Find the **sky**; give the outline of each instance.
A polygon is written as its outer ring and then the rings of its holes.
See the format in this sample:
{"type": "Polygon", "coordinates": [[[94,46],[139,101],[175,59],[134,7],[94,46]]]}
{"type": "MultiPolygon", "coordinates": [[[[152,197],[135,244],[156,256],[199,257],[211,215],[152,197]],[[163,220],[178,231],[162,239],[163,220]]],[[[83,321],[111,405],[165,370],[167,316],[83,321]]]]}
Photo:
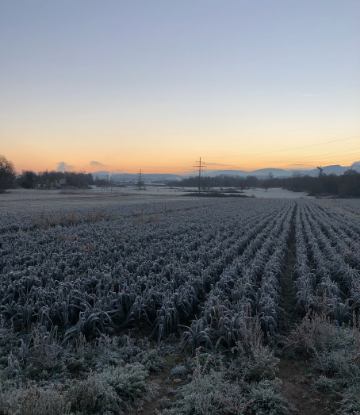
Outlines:
{"type": "Polygon", "coordinates": [[[103,170],[116,172],[181,173],[191,171],[200,156],[209,169],[237,169],[250,171],[261,168],[305,169],[335,164],[346,166],[360,159],[360,2],[356,0],[117,0],[0,0],[0,153],[13,162],[17,170],[70,170],[92,172],[103,170]]]}

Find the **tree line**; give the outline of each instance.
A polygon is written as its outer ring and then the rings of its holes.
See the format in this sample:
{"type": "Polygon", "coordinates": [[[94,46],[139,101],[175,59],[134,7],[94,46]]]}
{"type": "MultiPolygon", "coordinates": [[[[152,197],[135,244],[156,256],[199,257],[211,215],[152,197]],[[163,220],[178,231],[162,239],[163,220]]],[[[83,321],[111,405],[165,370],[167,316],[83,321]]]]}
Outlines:
{"type": "Polygon", "coordinates": [[[0,192],[12,188],[21,187],[27,189],[32,189],[40,187],[49,188],[53,187],[55,184],[59,184],[62,179],[66,179],[66,185],[80,188],[95,184],[97,184],[91,173],[79,172],[72,172],[46,171],[37,173],[30,170],[23,170],[21,174],[16,174],[16,173],[13,163],[5,158],[6,157],[0,155],[0,192]]]}
{"type": "MultiPolygon", "coordinates": [[[[353,169],[346,170],[342,175],[328,174],[324,174],[320,168],[318,177],[295,173],[289,177],[275,177],[270,173],[265,179],[250,175],[246,177],[220,175],[213,177],[209,177],[205,176],[201,178],[201,188],[205,190],[218,187],[223,188],[237,188],[241,190],[253,187],[263,188],[266,189],[272,187],[282,188],[296,192],[303,191],[313,195],[337,195],[343,197],[360,197],[360,173],[353,169]]],[[[10,188],[19,187],[30,189],[41,186],[47,188],[51,188],[55,183],[59,183],[61,179],[66,179],[66,185],[82,188],[91,185],[105,186],[108,182],[104,179],[94,178],[91,173],[79,172],[69,172],[47,171],[38,173],[29,170],[25,170],[17,176],[13,163],[0,154],[0,192],[10,188]]],[[[171,181],[167,183],[172,186],[189,187],[198,187],[198,177],[189,177],[179,181],[171,181]]]]}
{"type": "MultiPolygon", "coordinates": [[[[254,187],[267,189],[272,187],[281,188],[297,192],[303,191],[313,195],[335,195],[343,197],[360,197],[360,173],[353,169],[349,169],[341,175],[319,173],[317,177],[296,173],[289,177],[273,177],[271,173],[265,178],[261,178],[254,176],[241,177],[237,176],[229,176],[221,175],[213,177],[202,176],[200,184],[202,189],[207,190],[214,188],[221,188],[230,187],[242,190],[254,187]]],[[[169,185],[183,187],[198,187],[198,177],[189,177],[182,180],[169,182],[169,185]]]]}
{"type": "Polygon", "coordinates": [[[281,186],[286,189],[294,191],[306,191],[313,195],[337,195],[341,197],[360,197],[360,173],[352,168],[340,175],[320,173],[317,177],[308,176],[308,175],[295,174],[291,177],[287,178],[282,178],[280,181],[281,186]]]}
{"type": "Polygon", "coordinates": [[[26,189],[30,189],[35,188],[41,186],[41,187],[50,188],[56,184],[59,184],[62,179],[66,180],[65,185],[71,186],[79,188],[88,186],[94,184],[94,179],[91,173],[79,172],[70,172],[46,171],[37,173],[33,171],[26,170],[16,177],[15,181],[16,187],[21,187],[26,189]]]}

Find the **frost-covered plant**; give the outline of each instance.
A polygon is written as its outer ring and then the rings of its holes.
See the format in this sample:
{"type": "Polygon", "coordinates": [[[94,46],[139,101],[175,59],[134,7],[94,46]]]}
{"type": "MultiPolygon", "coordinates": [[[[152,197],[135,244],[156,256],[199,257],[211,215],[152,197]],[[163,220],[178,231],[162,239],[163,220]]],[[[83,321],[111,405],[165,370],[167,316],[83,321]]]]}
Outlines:
{"type": "Polygon", "coordinates": [[[313,354],[311,365],[314,371],[321,373],[333,379],[333,377],[346,379],[346,384],[351,384],[353,378],[360,378],[359,374],[360,366],[358,360],[354,358],[354,354],[348,349],[337,349],[333,350],[323,350],[313,354]]]}
{"type": "Polygon", "coordinates": [[[96,368],[101,369],[109,365],[115,366],[118,365],[122,365],[125,363],[141,363],[149,372],[160,372],[164,367],[164,360],[159,349],[146,340],[144,340],[137,342],[129,336],[124,335],[119,337],[115,336],[111,337],[106,335],[102,335],[97,339],[96,343],[87,349],[87,358],[92,361],[96,368]]]}
{"type": "Polygon", "coordinates": [[[181,387],[177,390],[177,399],[172,408],[163,411],[163,415],[213,415],[222,413],[227,414],[244,414],[247,407],[246,401],[243,395],[242,387],[236,382],[231,382],[225,379],[222,372],[216,372],[211,369],[210,373],[195,377],[193,381],[188,384],[181,387]]]}
{"type": "Polygon", "coordinates": [[[270,381],[265,379],[257,384],[251,383],[248,397],[251,401],[251,407],[257,415],[284,415],[289,413],[289,404],[281,394],[280,392],[281,388],[281,381],[278,379],[270,381]]]}
{"type": "Polygon", "coordinates": [[[259,381],[263,379],[274,379],[277,371],[278,371],[277,365],[279,360],[274,355],[273,351],[267,346],[260,344],[255,344],[251,351],[246,351],[241,342],[238,342],[236,346],[233,350],[236,356],[229,366],[228,375],[232,378],[239,378],[243,377],[245,380],[252,381],[254,380],[259,381]]]}
{"type": "Polygon", "coordinates": [[[148,373],[144,366],[139,363],[132,364],[128,364],[122,367],[109,368],[98,375],[101,380],[115,390],[118,396],[125,402],[135,402],[139,399],[146,399],[153,396],[156,389],[155,385],[149,383],[147,379],[148,373]]]}
{"type": "Polygon", "coordinates": [[[285,340],[285,350],[288,351],[295,350],[301,353],[308,353],[312,355],[323,350],[340,349],[346,347],[353,342],[353,331],[344,325],[340,326],[333,322],[327,317],[325,312],[315,313],[310,311],[305,317],[300,325],[295,328],[285,340]]]}
{"type": "Polygon", "coordinates": [[[264,344],[264,336],[258,318],[249,316],[244,312],[241,327],[242,336],[241,340],[237,342],[235,347],[232,350],[234,357],[230,364],[228,372],[228,376],[235,379],[240,378],[250,381],[254,380],[259,381],[263,379],[274,379],[277,371],[278,360],[274,355],[273,351],[269,347],[264,344]]]}
{"type": "Polygon", "coordinates": [[[319,376],[314,382],[313,387],[319,390],[326,390],[335,391],[343,397],[343,401],[339,402],[341,406],[340,413],[357,413],[359,406],[357,406],[360,401],[358,392],[360,388],[360,365],[359,332],[356,326],[356,319],[354,313],[354,322],[353,327],[344,325],[340,326],[326,318],[325,313],[319,315],[313,314],[306,317],[301,325],[296,328],[290,335],[287,341],[286,347],[292,347],[296,350],[306,352],[310,357],[310,364],[314,373],[319,376]]]}
{"type": "Polygon", "coordinates": [[[184,362],[186,363],[181,363],[175,366],[171,371],[171,376],[175,378],[185,378],[192,374],[194,372],[195,368],[195,364],[193,359],[188,359],[184,362]]]}
{"type": "Polygon", "coordinates": [[[160,406],[160,407],[165,409],[171,407],[171,400],[168,398],[164,396],[165,397],[160,398],[158,401],[158,402],[160,406]]]}
{"type": "Polygon", "coordinates": [[[112,411],[116,413],[122,413],[122,411],[130,409],[133,405],[137,406],[144,402],[154,397],[156,393],[157,386],[151,383],[147,380],[148,374],[147,370],[140,363],[128,364],[122,367],[109,367],[103,371],[98,373],[93,373],[85,380],[74,385],[69,391],[69,397],[72,404],[72,409],[80,412],[104,414],[108,411],[112,411]]]}
{"type": "Polygon", "coordinates": [[[323,375],[320,375],[313,383],[313,388],[320,391],[333,391],[338,389],[340,385],[337,385],[337,380],[333,378],[329,378],[323,375]]]}
{"type": "Polygon", "coordinates": [[[46,368],[52,368],[60,364],[59,357],[63,353],[64,349],[60,345],[57,335],[57,327],[53,328],[49,333],[44,326],[39,326],[32,330],[31,335],[29,351],[29,359],[34,366],[46,368]]]}
{"type": "Polygon", "coordinates": [[[171,375],[172,377],[181,378],[185,378],[193,371],[189,371],[186,367],[185,365],[181,364],[177,365],[171,370],[171,375]]]}
{"type": "Polygon", "coordinates": [[[15,384],[18,389],[20,382],[20,371],[21,371],[19,362],[15,356],[11,353],[10,353],[7,360],[7,369],[6,367],[7,377],[10,379],[16,379],[15,384]]]}
{"type": "Polygon", "coordinates": [[[68,398],[71,403],[71,410],[82,413],[95,414],[93,413],[102,414],[106,414],[110,409],[115,413],[121,413],[122,400],[112,388],[108,387],[107,383],[103,381],[99,375],[92,373],[84,380],[73,384],[69,390],[68,394],[68,398]]]}
{"type": "Polygon", "coordinates": [[[20,415],[65,415],[70,413],[70,405],[65,394],[55,389],[50,389],[46,390],[42,388],[31,387],[23,389],[20,389],[4,394],[0,392],[0,413],[7,415],[19,414],[20,415]]]}
{"type": "Polygon", "coordinates": [[[351,385],[343,394],[343,399],[340,403],[340,407],[338,411],[339,415],[356,415],[360,413],[360,390],[359,385],[351,385]]]}
{"type": "MultiPolygon", "coordinates": [[[[251,359],[256,358],[256,354],[252,357],[245,353],[243,346],[238,353],[236,364],[231,364],[228,370],[217,357],[200,355],[200,349],[196,350],[195,367],[192,381],[176,390],[176,400],[171,407],[164,411],[163,415],[201,415],[206,414],[210,415],[222,413],[227,414],[240,414],[253,412],[257,414],[287,414],[289,405],[280,393],[281,381],[277,379],[257,381],[253,380],[249,383],[250,378],[260,377],[256,370],[256,375],[249,376],[247,382],[242,372],[247,371],[241,366],[239,353],[243,353],[243,359],[247,361],[246,368],[250,372],[251,359]],[[211,367],[211,360],[220,364],[211,367]]],[[[277,359],[267,349],[266,356],[270,357],[268,365],[264,370],[270,378],[275,376],[277,359]]],[[[183,365],[180,371],[178,366],[173,372],[185,372],[183,365]]]]}
{"type": "Polygon", "coordinates": [[[204,322],[201,318],[200,320],[194,320],[188,330],[183,333],[182,340],[182,347],[185,349],[190,349],[194,353],[197,348],[204,345],[204,348],[209,350],[213,349],[213,344],[211,340],[211,328],[204,326],[204,322]]]}
{"type": "Polygon", "coordinates": [[[5,356],[7,356],[10,352],[15,347],[18,342],[18,338],[12,327],[8,328],[7,329],[4,325],[4,321],[5,320],[0,317],[0,357],[5,356]]]}
{"type": "Polygon", "coordinates": [[[122,347],[121,343],[118,337],[114,336],[112,337],[102,334],[96,341],[92,343],[88,343],[89,345],[86,350],[85,356],[90,365],[96,366],[96,369],[100,371],[110,365],[115,366],[119,365],[123,365],[123,363],[128,362],[127,355],[131,349],[131,355],[136,353],[133,349],[134,344],[129,342],[129,346],[122,347]]]}
{"type": "Polygon", "coordinates": [[[151,372],[160,372],[165,366],[163,357],[160,355],[158,350],[154,349],[150,350],[146,350],[138,354],[136,360],[142,364],[143,364],[146,369],[151,372]]]}

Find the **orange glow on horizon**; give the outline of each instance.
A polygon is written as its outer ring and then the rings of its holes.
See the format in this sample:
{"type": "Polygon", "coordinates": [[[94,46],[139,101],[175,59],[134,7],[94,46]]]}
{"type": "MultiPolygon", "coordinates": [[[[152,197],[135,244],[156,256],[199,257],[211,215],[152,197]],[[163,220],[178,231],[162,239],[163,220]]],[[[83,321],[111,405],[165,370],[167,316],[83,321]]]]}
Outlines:
{"type": "Polygon", "coordinates": [[[360,159],[360,128],[356,129],[356,123],[352,123],[352,129],[341,130],[330,126],[314,129],[294,128],[290,129],[265,123],[260,129],[234,121],[233,128],[222,131],[212,129],[212,125],[195,128],[177,126],[176,128],[166,123],[157,125],[148,130],[145,126],[129,126],[123,131],[116,125],[109,126],[107,130],[84,125],[81,129],[69,126],[56,128],[49,125],[20,131],[12,125],[5,128],[3,134],[8,138],[2,145],[1,154],[13,162],[17,171],[26,170],[42,171],[55,170],[61,162],[68,166],[67,170],[93,173],[99,171],[138,173],[140,169],[145,173],[189,174],[193,172],[193,167],[200,156],[207,166],[207,170],[239,170],[250,171],[264,168],[299,169],[312,169],[321,166],[337,164],[348,166],[360,159]]]}
{"type": "MultiPolygon", "coordinates": [[[[100,171],[108,171],[114,173],[125,173],[136,174],[141,169],[143,173],[191,174],[194,170],[193,166],[198,159],[195,150],[193,158],[183,151],[176,155],[169,153],[159,154],[149,151],[145,154],[132,154],[128,152],[116,158],[113,154],[102,153],[91,157],[91,154],[78,156],[80,151],[60,151],[49,154],[38,153],[35,149],[31,149],[21,154],[8,148],[3,154],[13,162],[17,171],[28,170],[38,171],[56,170],[60,162],[64,162],[68,166],[67,171],[84,171],[88,173],[94,173],[100,171]]],[[[308,149],[303,149],[295,151],[282,152],[282,151],[261,155],[246,155],[245,150],[243,156],[218,156],[201,157],[206,166],[205,175],[207,170],[238,170],[251,171],[264,168],[277,168],[287,170],[299,170],[314,169],[319,165],[323,166],[336,164],[347,166],[360,159],[360,145],[356,147],[356,140],[347,145],[348,149],[344,149],[344,144],[335,143],[324,150],[324,146],[308,149]]],[[[252,147],[247,153],[259,151],[261,147],[252,147]]],[[[217,154],[228,153],[223,150],[217,154]]],[[[205,153],[209,154],[209,148],[205,153]]],[[[239,153],[243,152],[239,148],[239,153]]]]}

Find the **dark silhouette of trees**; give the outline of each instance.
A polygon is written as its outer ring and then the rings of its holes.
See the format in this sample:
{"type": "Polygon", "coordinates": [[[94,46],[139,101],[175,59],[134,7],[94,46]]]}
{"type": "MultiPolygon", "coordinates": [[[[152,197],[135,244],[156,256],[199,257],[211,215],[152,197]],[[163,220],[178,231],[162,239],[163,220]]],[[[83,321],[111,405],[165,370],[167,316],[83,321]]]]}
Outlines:
{"type": "Polygon", "coordinates": [[[109,182],[105,179],[101,179],[97,176],[96,175],[94,182],[95,185],[98,186],[105,187],[109,185],[109,182]]]}
{"type": "Polygon", "coordinates": [[[23,171],[21,175],[16,180],[18,186],[28,189],[36,188],[39,185],[44,187],[48,190],[53,184],[61,182],[59,181],[66,178],[66,185],[75,187],[80,188],[85,187],[91,185],[95,183],[93,177],[91,173],[79,172],[68,172],[46,171],[38,173],[31,171],[23,171]]]}
{"type": "Polygon", "coordinates": [[[5,158],[5,156],[0,155],[0,192],[4,192],[4,190],[11,188],[13,185],[14,180],[16,176],[14,167],[13,163],[5,158]]]}
{"type": "Polygon", "coordinates": [[[65,176],[68,185],[76,187],[83,187],[88,186],[94,184],[94,180],[92,174],[87,174],[83,172],[78,173],[72,172],[65,172],[65,176]]]}
{"type": "Polygon", "coordinates": [[[352,195],[350,196],[360,197],[360,173],[355,170],[350,169],[346,171],[343,175],[339,177],[339,181],[338,190],[340,196],[345,196],[352,195]]]}
{"type": "Polygon", "coordinates": [[[28,170],[23,170],[21,174],[17,179],[17,184],[21,187],[25,188],[26,189],[31,189],[35,188],[38,180],[38,176],[36,172],[28,170]]]}
{"type": "Polygon", "coordinates": [[[355,170],[350,169],[341,175],[330,174],[326,174],[321,171],[317,178],[306,175],[294,175],[288,178],[276,179],[281,187],[289,190],[298,191],[304,191],[314,195],[337,195],[343,197],[360,197],[360,173],[355,170]]]}
{"type": "MultiPolygon", "coordinates": [[[[298,192],[303,191],[313,195],[335,195],[343,197],[360,197],[360,173],[355,170],[349,169],[343,175],[327,174],[320,170],[319,175],[315,177],[294,172],[291,177],[286,177],[276,178],[269,174],[266,178],[258,178],[254,176],[241,177],[233,176],[227,176],[221,175],[213,177],[202,177],[202,184],[203,188],[208,189],[216,187],[219,188],[233,187],[243,189],[254,187],[260,187],[266,189],[270,187],[282,188],[298,192]]],[[[198,177],[190,177],[177,182],[168,183],[173,186],[188,187],[198,187],[198,177]]]]}

